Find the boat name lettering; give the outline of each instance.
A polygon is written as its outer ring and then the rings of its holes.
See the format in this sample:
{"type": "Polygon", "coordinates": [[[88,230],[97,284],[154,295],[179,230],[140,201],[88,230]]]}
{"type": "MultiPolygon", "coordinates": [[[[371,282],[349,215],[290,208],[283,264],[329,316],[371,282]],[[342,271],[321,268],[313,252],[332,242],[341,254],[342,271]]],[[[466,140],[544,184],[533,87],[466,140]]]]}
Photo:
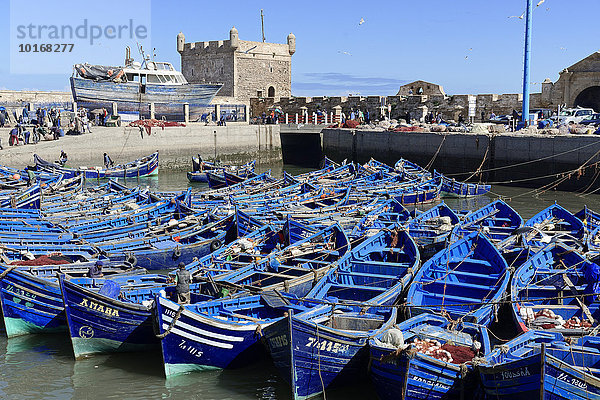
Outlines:
{"type": "Polygon", "coordinates": [[[108,316],[114,316],[119,317],[119,313],[118,310],[108,307],[105,308],[104,306],[95,302],[90,300],[88,303],[88,299],[83,298],[81,303],[79,303],[80,306],[89,308],[90,309],[104,314],[108,316]]]}
{"type": "Polygon", "coordinates": [[[438,387],[448,389],[451,387],[442,383],[438,382],[428,379],[418,376],[412,376],[412,379],[419,382],[424,383],[429,386],[436,387],[438,387]]]}
{"type": "Polygon", "coordinates": [[[523,367],[518,369],[509,371],[502,371],[501,374],[502,375],[502,379],[512,379],[520,377],[530,376],[531,375],[527,367],[523,367]]]}
{"type": "Polygon", "coordinates": [[[280,335],[269,339],[270,346],[274,348],[284,347],[285,346],[289,344],[288,340],[287,335],[280,335]]]}
{"type": "Polygon", "coordinates": [[[192,355],[196,357],[201,357],[204,353],[201,351],[189,344],[186,344],[186,341],[182,339],[180,344],[178,345],[180,349],[186,351],[192,355]]]}
{"type": "Polygon", "coordinates": [[[28,292],[22,289],[14,287],[12,284],[8,284],[5,289],[6,291],[17,295],[20,296],[32,299],[36,299],[36,295],[28,292]]]}
{"type": "Polygon", "coordinates": [[[321,351],[325,351],[333,353],[344,353],[348,351],[350,346],[347,344],[334,343],[334,342],[327,340],[317,340],[313,337],[309,337],[307,342],[305,346],[307,347],[311,347],[319,349],[321,351]]]}
{"type": "Polygon", "coordinates": [[[556,378],[560,380],[582,389],[587,390],[587,384],[584,382],[578,379],[561,372],[556,378]]]}

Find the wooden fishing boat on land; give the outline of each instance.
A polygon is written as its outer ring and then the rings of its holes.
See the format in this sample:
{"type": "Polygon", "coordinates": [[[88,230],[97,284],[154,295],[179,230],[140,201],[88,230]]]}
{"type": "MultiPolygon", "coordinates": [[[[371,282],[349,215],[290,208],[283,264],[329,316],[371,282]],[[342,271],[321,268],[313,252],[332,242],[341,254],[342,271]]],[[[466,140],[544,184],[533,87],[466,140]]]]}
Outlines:
{"type": "Polygon", "coordinates": [[[434,311],[456,321],[471,322],[487,326],[491,321],[496,307],[495,303],[502,299],[510,281],[510,273],[506,261],[488,238],[480,233],[474,232],[460,240],[451,244],[445,249],[439,252],[426,262],[415,276],[407,295],[406,303],[409,317],[434,311]]]}
{"type": "Polygon", "coordinates": [[[112,166],[108,168],[102,167],[87,167],[81,166],[78,168],[67,168],[55,163],[44,160],[34,153],[34,159],[38,169],[46,172],[63,175],[67,178],[71,178],[81,174],[87,179],[124,178],[136,178],[158,174],[159,160],[159,153],[156,152],[150,155],[125,164],[112,166]]]}

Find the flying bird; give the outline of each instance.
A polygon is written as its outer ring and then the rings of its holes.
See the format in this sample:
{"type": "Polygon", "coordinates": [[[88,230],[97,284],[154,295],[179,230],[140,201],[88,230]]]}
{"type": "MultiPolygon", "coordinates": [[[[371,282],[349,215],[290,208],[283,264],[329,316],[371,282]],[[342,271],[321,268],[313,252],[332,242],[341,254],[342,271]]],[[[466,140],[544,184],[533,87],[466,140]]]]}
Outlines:
{"type": "Polygon", "coordinates": [[[546,0],[541,0],[537,3],[536,8],[542,5],[546,0]]]}
{"type": "Polygon", "coordinates": [[[511,16],[507,17],[510,19],[511,18],[516,18],[523,19],[525,14],[525,12],[519,16],[511,16]]]}
{"type": "Polygon", "coordinates": [[[346,51],[338,51],[338,53],[350,56],[352,56],[352,54],[346,51]]]}
{"type": "Polygon", "coordinates": [[[364,22],[365,24],[365,22],[364,18],[361,18],[359,22],[359,25],[362,25],[364,22]]]}

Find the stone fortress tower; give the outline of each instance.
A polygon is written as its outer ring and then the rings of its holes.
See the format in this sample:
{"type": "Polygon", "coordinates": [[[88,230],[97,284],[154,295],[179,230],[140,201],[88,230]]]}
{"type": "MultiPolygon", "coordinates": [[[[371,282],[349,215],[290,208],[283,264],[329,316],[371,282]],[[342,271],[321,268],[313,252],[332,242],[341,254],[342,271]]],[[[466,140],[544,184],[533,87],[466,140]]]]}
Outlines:
{"type": "Polygon", "coordinates": [[[186,43],[184,33],[177,34],[177,49],[181,56],[182,73],[190,83],[197,83],[220,82],[224,84],[218,95],[232,97],[240,101],[246,102],[255,97],[267,97],[274,98],[276,102],[282,97],[291,97],[291,59],[295,51],[296,37],[291,33],[287,36],[287,44],[270,43],[240,40],[237,29],[233,26],[230,31],[229,40],[186,43]]]}

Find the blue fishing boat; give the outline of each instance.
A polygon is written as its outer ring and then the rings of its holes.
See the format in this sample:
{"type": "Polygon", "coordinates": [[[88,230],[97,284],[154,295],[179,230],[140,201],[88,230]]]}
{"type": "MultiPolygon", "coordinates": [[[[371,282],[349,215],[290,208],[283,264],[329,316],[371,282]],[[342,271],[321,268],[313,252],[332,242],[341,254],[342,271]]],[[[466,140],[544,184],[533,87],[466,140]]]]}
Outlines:
{"type": "MultiPolygon", "coordinates": [[[[66,325],[62,296],[58,281],[58,274],[67,274],[79,280],[80,283],[97,287],[103,283],[104,279],[93,279],[87,278],[90,266],[94,265],[95,261],[87,263],[81,263],[66,265],[56,265],[31,267],[0,264],[0,304],[8,338],[31,333],[48,333],[66,330],[66,325]]],[[[106,277],[119,274],[132,274],[146,271],[140,269],[132,270],[131,266],[117,263],[107,263],[102,269],[106,277]]]]}
{"type": "Polygon", "coordinates": [[[491,189],[491,185],[476,183],[472,183],[456,181],[455,179],[446,177],[446,176],[434,170],[433,176],[436,181],[441,182],[442,186],[441,188],[442,196],[447,197],[471,197],[483,195],[489,193],[491,189]]]}
{"type": "Polygon", "coordinates": [[[206,172],[218,173],[222,174],[225,170],[234,173],[238,173],[238,175],[245,175],[246,172],[254,172],[256,161],[252,161],[243,165],[232,165],[222,164],[218,162],[212,162],[204,161],[199,155],[192,158],[193,171],[187,173],[188,180],[192,182],[201,182],[208,183],[208,177],[206,172]]]}
{"type": "MultiPolygon", "coordinates": [[[[195,279],[206,283],[205,292],[233,297],[237,300],[225,300],[182,306],[163,298],[157,299],[157,314],[166,376],[185,372],[219,368],[226,368],[244,365],[253,359],[249,354],[256,354],[258,342],[264,329],[272,323],[284,317],[286,311],[290,309],[301,309],[296,299],[305,295],[336,262],[348,249],[347,238],[338,226],[332,226],[298,241],[258,262],[255,252],[260,247],[246,243],[250,236],[241,238],[234,244],[216,252],[214,259],[199,260],[198,265],[187,266],[195,279]],[[191,352],[181,346],[182,341],[198,351],[191,352]],[[224,264],[219,264],[219,259],[225,259],[224,264]],[[221,340],[213,341],[206,338],[216,338],[221,340]],[[337,243],[332,248],[327,243],[337,243]],[[212,285],[222,290],[211,289],[212,285]],[[246,267],[238,265],[245,262],[246,267]]],[[[267,234],[265,243],[268,247],[270,239],[267,234]]]]}
{"type": "Polygon", "coordinates": [[[467,235],[472,232],[480,231],[491,240],[495,243],[506,239],[512,235],[515,230],[523,225],[523,219],[515,210],[503,201],[499,199],[477,210],[471,212],[465,216],[462,222],[453,229],[449,237],[449,242],[453,242],[467,235]]]}
{"type": "Polygon", "coordinates": [[[406,303],[409,316],[413,316],[434,311],[442,314],[453,320],[471,322],[487,326],[491,321],[498,302],[504,295],[510,280],[510,273],[506,262],[500,253],[486,236],[480,233],[474,232],[460,240],[451,244],[445,249],[439,252],[426,262],[415,276],[407,294],[406,303]]]}
{"type": "Polygon", "coordinates": [[[448,237],[451,231],[460,221],[460,217],[450,208],[444,203],[442,203],[418,214],[407,222],[408,231],[411,236],[419,246],[422,255],[427,255],[428,258],[442,249],[445,245],[448,237]]]}
{"type": "Polygon", "coordinates": [[[390,194],[394,196],[402,205],[413,205],[430,203],[438,199],[441,191],[441,185],[432,180],[427,181],[408,186],[408,187],[393,191],[390,194]]]}
{"type": "Polygon", "coordinates": [[[487,330],[484,326],[463,322],[455,324],[443,317],[429,314],[421,314],[397,325],[369,340],[371,379],[380,400],[407,399],[441,399],[454,398],[473,399],[478,388],[478,376],[474,366],[481,356],[490,353],[490,343],[487,330]]]}
{"type": "Polygon", "coordinates": [[[585,233],[585,229],[582,221],[566,209],[555,203],[541,211],[526,221],[524,228],[530,228],[528,232],[524,234],[525,244],[537,248],[543,247],[553,240],[559,240],[573,247],[582,248],[585,233]]]}
{"type": "Polygon", "coordinates": [[[144,275],[106,280],[107,290],[92,290],[61,274],[59,279],[67,325],[75,357],[77,359],[96,354],[119,352],[140,351],[157,347],[159,342],[155,336],[152,317],[153,298],[163,290],[164,295],[171,296],[174,292],[174,283],[169,285],[166,276],[154,275],[144,275]]]}
{"type": "Polygon", "coordinates": [[[21,209],[28,209],[39,210],[41,206],[42,193],[41,184],[36,184],[25,190],[21,190],[7,195],[0,195],[0,208],[21,209]]]}
{"type": "Polygon", "coordinates": [[[156,298],[158,321],[161,334],[161,342],[165,373],[167,377],[188,372],[241,367],[257,361],[264,353],[264,348],[261,343],[262,331],[276,321],[281,319],[292,309],[302,310],[304,307],[297,305],[298,300],[280,293],[267,292],[261,295],[242,296],[238,298],[217,300],[182,306],[162,297],[156,298]]]}
{"type": "Polygon", "coordinates": [[[600,277],[600,267],[570,247],[562,243],[551,243],[530,257],[527,261],[516,270],[511,282],[511,302],[514,319],[520,331],[524,332],[531,329],[556,331],[566,335],[582,336],[589,333],[597,327],[600,316],[600,305],[595,295],[600,277]]]}
{"type": "Polygon", "coordinates": [[[38,169],[51,173],[64,175],[65,178],[71,178],[81,174],[87,179],[124,178],[137,178],[145,176],[158,175],[159,157],[158,151],[153,154],[125,164],[112,166],[108,168],[102,167],[87,167],[81,166],[78,168],[70,168],[64,167],[58,164],[46,161],[41,158],[36,154],[34,154],[34,160],[38,169]]]}
{"type": "Polygon", "coordinates": [[[164,232],[156,234],[150,233],[142,237],[129,239],[129,238],[96,243],[96,247],[112,260],[124,262],[134,256],[138,266],[151,270],[170,269],[175,268],[181,261],[185,264],[192,262],[194,258],[202,257],[221,247],[226,239],[227,231],[233,227],[235,216],[231,214],[216,221],[210,221],[206,224],[202,224],[202,221],[181,231],[173,232],[164,232]]]}
{"type": "Polygon", "coordinates": [[[319,299],[325,304],[297,314],[291,313],[287,317],[265,329],[265,336],[272,358],[282,377],[291,384],[293,399],[305,399],[320,395],[329,387],[359,380],[366,375],[368,357],[367,340],[395,324],[398,309],[391,306],[407,286],[419,265],[419,254],[415,243],[405,231],[383,231],[363,242],[338,263],[338,267],[329,272],[305,297],[319,299]]]}
{"type": "Polygon", "coordinates": [[[359,238],[365,235],[370,236],[382,229],[387,228],[391,229],[398,225],[405,223],[411,219],[410,212],[399,202],[395,199],[390,199],[382,203],[377,203],[372,210],[368,212],[351,228],[352,230],[349,236],[359,238]]]}
{"type": "Polygon", "coordinates": [[[600,338],[587,336],[568,344],[560,333],[544,332],[532,330],[498,347],[484,359],[478,368],[486,398],[493,399],[525,400],[542,399],[588,400],[600,398],[600,338]]]}
{"type": "Polygon", "coordinates": [[[588,232],[594,230],[600,226],[600,213],[594,211],[590,209],[586,206],[574,215],[580,219],[583,223],[588,232]]]}

